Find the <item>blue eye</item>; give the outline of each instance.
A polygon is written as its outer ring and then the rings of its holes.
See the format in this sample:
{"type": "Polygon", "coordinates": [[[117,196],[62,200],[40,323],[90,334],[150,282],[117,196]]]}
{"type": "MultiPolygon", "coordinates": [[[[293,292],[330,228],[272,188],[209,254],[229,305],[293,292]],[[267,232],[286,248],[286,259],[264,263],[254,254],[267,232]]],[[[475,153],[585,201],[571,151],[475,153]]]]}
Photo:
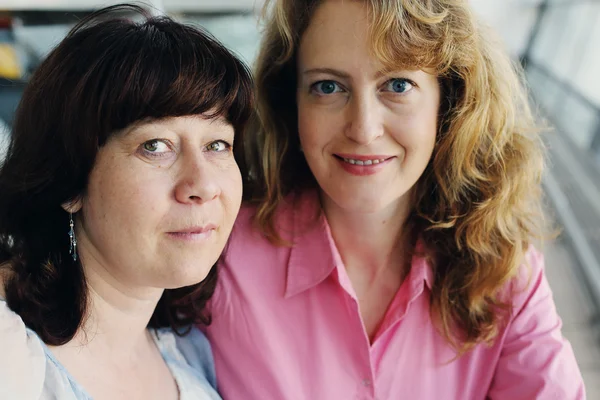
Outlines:
{"type": "Polygon", "coordinates": [[[323,80],[325,81],[320,81],[315,83],[312,87],[312,89],[316,91],[318,94],[322,94],[326,95],[331,94],[338,92],[341,92],[342,90],[338,84],[334,81],[328,80],[323,80]]]}
{"type": "Polygon", "coordinates": [[[409,91],[413,88],[413,84],[411,84],[408,80],[404,79],[396,78],[388,81],[385,86],[386,90],[389,91],[400,94],[405,93],[409,91]]]}

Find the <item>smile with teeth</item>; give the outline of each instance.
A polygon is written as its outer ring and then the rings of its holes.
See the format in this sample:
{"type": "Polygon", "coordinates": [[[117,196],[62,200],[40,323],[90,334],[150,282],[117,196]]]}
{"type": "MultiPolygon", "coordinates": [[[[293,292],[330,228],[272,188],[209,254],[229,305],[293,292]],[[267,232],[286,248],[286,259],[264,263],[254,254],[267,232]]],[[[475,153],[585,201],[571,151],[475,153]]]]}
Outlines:
{"type": "Polygon", "coordinates": [[[362,165],[366,166],[374,164],[380,164],[378,163],[383,162],[387,159],[382,159],[362,160],[358,160],[347,158],[340,158],[345,162],[355,165],[362,165]]]}

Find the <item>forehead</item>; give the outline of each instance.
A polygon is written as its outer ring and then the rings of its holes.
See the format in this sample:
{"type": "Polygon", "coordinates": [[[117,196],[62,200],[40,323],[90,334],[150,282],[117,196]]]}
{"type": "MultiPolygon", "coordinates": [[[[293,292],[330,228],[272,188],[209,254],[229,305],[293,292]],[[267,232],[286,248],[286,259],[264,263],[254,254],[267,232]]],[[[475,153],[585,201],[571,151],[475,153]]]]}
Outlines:
{"type": "Polygon", "coordinates": [[[324,0],[316,9],[301,39],[297,59],[298,67],[306,69],[322,67],[351,70],[363,70],[367,69],[388,72],[403,70],[415,71],[422,70],[436,75],[440,64],[438,51],[432,51],[433,42],[429,40],[429,46],[425,49],[423,41],[431,38],[430,30],[424,25],[410,33],[406,33],[402,22],[396,21],[392,13],[373,19],[373,12],[367,2],[355,0],[324,0]]]}
{"type": "Polygon", "coordinates": [[[368,17],[366,5],[357,1],[325,1],[317,7],[301,40],[300,47],[300,56],[304,58],[315,57],[332,60],[344,54],[349,58],[356,55],[361,56],[368,48],[368,17]]]}

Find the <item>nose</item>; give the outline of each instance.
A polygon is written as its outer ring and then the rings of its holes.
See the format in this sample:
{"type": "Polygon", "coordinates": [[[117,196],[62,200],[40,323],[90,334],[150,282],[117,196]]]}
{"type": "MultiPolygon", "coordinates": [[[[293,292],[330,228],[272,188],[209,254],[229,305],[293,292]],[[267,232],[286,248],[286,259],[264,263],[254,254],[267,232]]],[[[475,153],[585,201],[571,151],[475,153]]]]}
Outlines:
{"type": "Polygon", "coordinates": [[[345,128],[345,134],[350,140],[362,145],[368,145],[384,134],[384,127],[382,115],[381,105],[378,99],[374,96],[363,94],[354,95],[350,100],[350,105],[347,109],[347,124],[345,128]]]}
{"type": "Polygon", "coordinates": [[[188,154],[181,159],[182,167],[177,171],[178,175],[176,180],[175,197],[178,202],[185,204],[201,204],[215,199],[219,197],[221,193],[221,188],[217,179],[218,174],[214,173],[211,163],[203,158],[203,154],[188,154]]]}

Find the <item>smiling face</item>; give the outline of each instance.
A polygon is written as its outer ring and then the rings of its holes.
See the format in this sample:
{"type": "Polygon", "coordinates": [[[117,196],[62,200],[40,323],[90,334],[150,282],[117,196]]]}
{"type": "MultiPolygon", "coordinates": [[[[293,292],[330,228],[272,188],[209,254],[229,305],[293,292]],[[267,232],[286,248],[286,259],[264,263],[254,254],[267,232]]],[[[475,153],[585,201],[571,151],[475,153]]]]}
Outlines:
{"type": "Polygon", "coordinates": [[[332,1],[324,1],[317,9],[301,41],[298,56],[298,84],[297,93],[299,138],[306,160],[323,193],[325,206],[333,204],[348,211],[359,212],[376,212],[388,207],[397,207],[409,198],[408,194],[424,171],[432,154],[436,137],[440,90],[437,77],[420,70],[389,71],[371,54],[368,33],[369,22],[366,5],[357,1],[332,1]]]}
{"type": "Polygon", "coordinates": [[[196,116],[172,118],[141,124],[114,135],[99,151],[89,179],[87,190],[79,204],[81,208],[77,216],[77,228],[78,252],[85,267],[94,266],[99,267],[117,282],[124,285],[140,287],[173,288],[195,284],[203,280],[223,250],[240,207],[242,190],[241,176],[232,152],[234,129],[222,119],[209,120],[196,116]]]}

